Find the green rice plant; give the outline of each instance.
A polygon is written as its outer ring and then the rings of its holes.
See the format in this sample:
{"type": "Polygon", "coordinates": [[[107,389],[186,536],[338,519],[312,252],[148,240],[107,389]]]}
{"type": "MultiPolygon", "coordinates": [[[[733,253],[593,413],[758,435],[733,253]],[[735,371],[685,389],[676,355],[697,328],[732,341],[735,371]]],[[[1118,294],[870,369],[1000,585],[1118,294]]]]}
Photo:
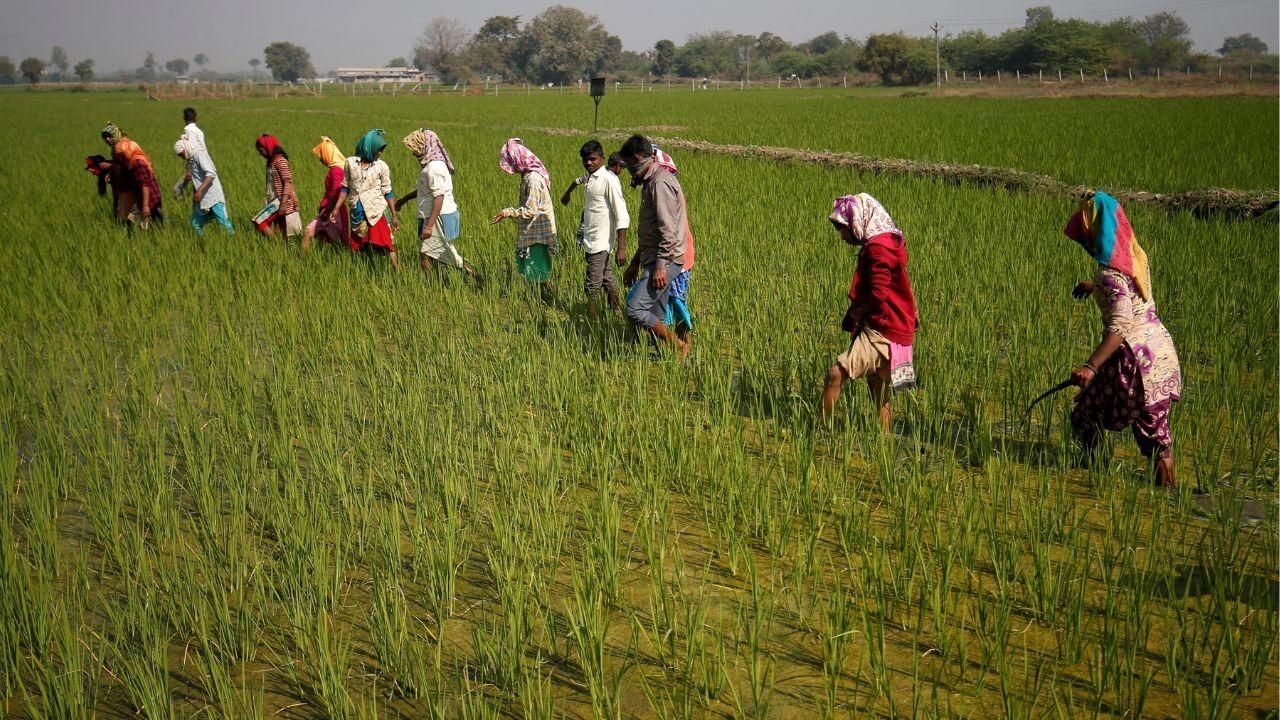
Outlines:
{"type": "Polygon", "coordinates": [[[630,662],[616,663],[613,668],[608,667],[607,638],[611,621],[602,589],[576,573],[573,577],[573,604],[566,608],[570,626],[570,633],[578,654],[579,662],[589,690],[593,712],[597,718],[620,718],[623,712],[619,695],[623,679],[630,668],[630,662]]]}

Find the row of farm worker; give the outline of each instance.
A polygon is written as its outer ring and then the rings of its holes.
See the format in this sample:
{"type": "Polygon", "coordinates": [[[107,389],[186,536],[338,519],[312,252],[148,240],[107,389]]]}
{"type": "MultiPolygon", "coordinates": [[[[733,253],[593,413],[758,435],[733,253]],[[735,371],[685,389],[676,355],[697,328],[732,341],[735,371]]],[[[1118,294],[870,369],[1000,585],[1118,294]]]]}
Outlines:
{"type": "MultiPolygon", "coordinates": [[[[1156,483],[1171,488],[1177,487],[1170,431],[1170,405],[1181,398],[1181,371],[1173,340],[1156,313],[1148,260],[1120,204],[1107,193],[1091,192],[1069,218],[1064,234],[1079,244],[1096,263],[1094,278],[1076,284],[1071,293],[1077,300],[1092,297],[1102,312],[1103,334],[1093,353],[1071,373],[1071,383],[1081,388],[1069,420],[1086,458],[1099,447],[1105,431],[1130,429],[1143,455],[1153,463],[1156,483]]],[[[643,136],[634,134],[607,158],[599,141],[587,141],[579,151],[585,173],[573,180],[560,199],[567,206],[576,187],[584,188],[584,204],[576,239],[586,259],[585,290],[592,315],[602,294],[609,306],[683,357],[689,352],[693,324],[688,295],[695,254],[686,198],[674,160],[643,136]],[[624,167],[640,193],[636,249],[627,262],[627,232],[632,223],[619,179],[624,167]],[[625,302],[620,299],[611,265],[626,266],[622,282],[629,288],[625,302]]],[[[400,207],[416,197],[420,262],[424,273],[440,262],[478,279],[476,269],[459,253],[460,212],[453,193],[454,165],[438,134],[420,127],[402,140],[421,165],[416,189],[396,200],[389,168],[381,156],[388,145],[382,130],[372,129],[357,140],[350,158],[325,136],[311,151],[327,168],[323,197],[314,217],[304,229],[287,154],[273,135],[260,135],[254,144],[266,163],[266,205],[253,220],[259,233],[301,237],[304,251],[316,237],[371,255],[386,256],[399,269],[394,239],[400,207]]],[[[848,348],[836,356],[827,374],[818,407],[819,418],[829,418],[847,380],[865,378],[883,429],[891,428],[891,393],[916,387],[913,356],[918,320],[916,301],[907,272],[906,238],[883,206],[868,193],[837,197],[828,218],[841,239],[858,251],[842,327],[852,337],[848,348]]],[[[490,222],[512,219],[516,222],[515,266],[522,276],[548,293],[557,237],[549,171],[521,138],[511,138],[500,148],[498,165],[503,171],[520,176],[519,205],[500,210],[490,222]]],[[[160,187],[147,154],[111,122],[101,132],[113,155],[87,158],[86,167],[99,177],[99,193],[111,184],[118,220],[146,225],[163,217],[160,187]]],[[[185,127],[173,150],[186,161],[187,171],[174,190],[193,185],[191,224],[199,234],[212,221],[233,233],[222,188],[193,109],[184,110],[185,127]]]]}

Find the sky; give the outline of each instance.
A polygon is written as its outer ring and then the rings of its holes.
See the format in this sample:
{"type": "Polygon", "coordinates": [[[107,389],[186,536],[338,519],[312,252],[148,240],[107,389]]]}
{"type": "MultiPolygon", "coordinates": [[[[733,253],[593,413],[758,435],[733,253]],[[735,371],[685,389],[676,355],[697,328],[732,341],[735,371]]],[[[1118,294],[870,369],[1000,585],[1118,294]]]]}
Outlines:
{"type": "MultiPolygon", "coordinates": [[[[410,57],[415,39],[429,20],[436,16],[455,17],[473,32],[488,16],[517,14],[527,21],[555,1],[532,3],[515,0],[469,0],[463,3],[428,0],[382,0],[366,5],[340,0],[203,0],[0,0],[0,52],[15,62],[30,55],[47,60],[53,45],[64,46],[72,64],[84,58],[94,58],[99,75],[140,66],[148,50],[161,62],[206,53],[214,70],[248,70],[248,61],[274,40],[290,41],[306,47],[321,74],[340,66],[380,66],[396,56],[410,57]]],[[[663,37],[681,43],[691,34],[720,30],[756,35],[767,30],[795,43],[830,30],[862,39],[872,33],[900,31],[925,36],[934,20],[941,21],[944,33],[980,28],[994,34],[1021,24],[1028,4],[1046,4],[1044,0],[896,0],[887,3],[862,0],[780,0],[773,2],[721,0],[648,0],[626,3],[603,0],[561,0],[565,3],[599,16],[610,33],[620,36],[626,49],[646,50],[663,37]]],[[[1173,9],[1189,24],[1197,50],[1213,53],[1225,36],[1249,32],[1261,38],[1274,53],[1280,45],[1280,3],[1274,0],[1066,0],[1050,3],[1057,16],[1102,20],[1128,15],[1136,17],[1173,9]]]]}

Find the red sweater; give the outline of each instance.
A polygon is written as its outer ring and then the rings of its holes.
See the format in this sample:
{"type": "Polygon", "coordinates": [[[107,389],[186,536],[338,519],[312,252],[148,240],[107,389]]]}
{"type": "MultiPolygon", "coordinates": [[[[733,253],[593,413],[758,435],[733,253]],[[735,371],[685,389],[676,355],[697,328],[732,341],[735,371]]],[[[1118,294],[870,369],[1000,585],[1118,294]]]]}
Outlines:
{"type": "Polygon", "coordinates": [[[859,255],[849,294],[852,312],[861,316],[862,322],[893,342],[902,345],[912,345],[917,324],[917,310],[911,285],[907,275],[907,253],[904,241],[887,232],[868,240],[859,255]]]}

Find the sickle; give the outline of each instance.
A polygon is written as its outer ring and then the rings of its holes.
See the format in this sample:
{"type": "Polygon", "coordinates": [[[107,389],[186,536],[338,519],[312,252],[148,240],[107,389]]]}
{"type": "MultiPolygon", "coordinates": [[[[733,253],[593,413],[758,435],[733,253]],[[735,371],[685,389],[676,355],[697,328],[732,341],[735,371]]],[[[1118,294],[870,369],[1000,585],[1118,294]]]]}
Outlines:
{"type": "Polygon", "coordinates": [[[1072,378],[1068,378],[1052,387],[1034,399],[1025,412],[1025,418],[1029,423],[1031,414],[1035,406],[1043,400],[1073,385],[1074,383],[1072,378]]]}

